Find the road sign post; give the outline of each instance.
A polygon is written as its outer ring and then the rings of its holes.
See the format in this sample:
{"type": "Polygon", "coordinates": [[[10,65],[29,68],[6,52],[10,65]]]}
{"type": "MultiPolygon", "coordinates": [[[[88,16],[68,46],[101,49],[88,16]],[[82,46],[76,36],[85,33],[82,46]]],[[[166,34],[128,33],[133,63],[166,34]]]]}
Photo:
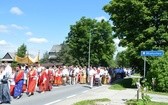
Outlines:
{"type": "Polygon", "coordinates": [[[141,51],[141,56],[144,56],[144,77],[145,79],[146,71],[146,57],[149,56],[156,57],[163,56],[164,55],[164,51],[160,50],[156,50],[152,51],[141,51]]]}
{"type": "Polygon", "coordinates": [[[144,77],[145,79],[146,69],[146,56],[144,56],[144,77]]]}
{"type": "Polygon", "coordinates": [[[153,51],[141,51],[141,56],[163,56],[164,55],[164,51],[160,50],[156,51],[157,50],[153,51]]]}

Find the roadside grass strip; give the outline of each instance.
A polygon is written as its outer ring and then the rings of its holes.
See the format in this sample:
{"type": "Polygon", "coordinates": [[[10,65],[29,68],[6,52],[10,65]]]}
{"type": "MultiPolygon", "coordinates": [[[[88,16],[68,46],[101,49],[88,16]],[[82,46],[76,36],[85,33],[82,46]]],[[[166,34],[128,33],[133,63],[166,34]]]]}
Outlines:
{"type": "Polygon", "coordinates": [[[151,101],[146,104],[142,101],[144,100],[138,100],[138,101],[135,99],[130,99],[132,100],[128,100],[126,103],[126,105],[168,105],[168,103],[161,102],[157,102],[151,101]]]}
{"type": "MultiPolygon", "coordinates": [[[[72,105],[97,105],[97,103],[101,103],[99,102],[103,103],[107,103],[111,101],[110,99],[106,98],[101,98],[103,99],[99,99],[89,100],[83,100],[75,103],[72,105]]],[[[103,105],[104,105],[105,104],[103,104],[103,105]]]]}
{"type": "Polygon", "coordinates": [[[136,88],[136,83],[138,80],[138,78],[126,78],[124,79],[116,80],[109,88],[109,89],[116,90],[123,90],[127,88],[136,88]]]}

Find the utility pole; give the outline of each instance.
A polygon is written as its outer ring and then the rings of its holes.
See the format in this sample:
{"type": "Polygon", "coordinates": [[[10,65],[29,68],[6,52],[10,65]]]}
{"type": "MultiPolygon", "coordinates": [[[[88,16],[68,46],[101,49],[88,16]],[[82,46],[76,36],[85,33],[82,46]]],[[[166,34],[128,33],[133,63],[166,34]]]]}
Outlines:
{"type": "Polygon", "coordinates": [[[91,33],[89,33],[89,46],[88,59],[88,68],[90,68],[90,52],[91,48],[90,50],[91,44],[91,33]]]}

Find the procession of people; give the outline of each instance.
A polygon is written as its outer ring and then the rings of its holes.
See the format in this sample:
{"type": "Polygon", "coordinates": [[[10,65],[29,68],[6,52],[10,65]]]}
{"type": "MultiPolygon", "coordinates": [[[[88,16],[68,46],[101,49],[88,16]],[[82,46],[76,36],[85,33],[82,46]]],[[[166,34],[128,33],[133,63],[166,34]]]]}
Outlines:
{"type": "Polygon", "coordinates": [[[82,84],[88,84],[91,89],[94,85],[100,86],[103,84],[107,84],[111,82],[111,77],[108,72],[108,68],[104,67],[91,67],[87,68],[85,65],[85,67],[77,66],[56,66],[46,67],[39,65],[41,64],[29,65],[17,65],[17,67],[12,67],[7,63],[3,63],[5,64],[0,66],[0,103],[10,103],[11,101],[11,96],[15,99],[20,99],[24,93],[26,93],[28,97],[34,95],[34,92],[44,93],[47,91],[51,91],[53,86],[57,86],[64,85],[62,86],[70,85],[74,85],[79,83],[82,84]]]}

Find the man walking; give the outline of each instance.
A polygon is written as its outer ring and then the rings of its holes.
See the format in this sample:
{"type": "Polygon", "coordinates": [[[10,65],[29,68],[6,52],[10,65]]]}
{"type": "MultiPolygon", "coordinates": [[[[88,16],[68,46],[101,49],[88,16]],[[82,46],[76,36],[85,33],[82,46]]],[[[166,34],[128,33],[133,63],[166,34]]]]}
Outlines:
{"type": "Polygon", "coordinates": [[[92,90],[93,84],[93,82],[95,71],[91,66],[89,69],[89,77],[90,87],[92,90]]]}

